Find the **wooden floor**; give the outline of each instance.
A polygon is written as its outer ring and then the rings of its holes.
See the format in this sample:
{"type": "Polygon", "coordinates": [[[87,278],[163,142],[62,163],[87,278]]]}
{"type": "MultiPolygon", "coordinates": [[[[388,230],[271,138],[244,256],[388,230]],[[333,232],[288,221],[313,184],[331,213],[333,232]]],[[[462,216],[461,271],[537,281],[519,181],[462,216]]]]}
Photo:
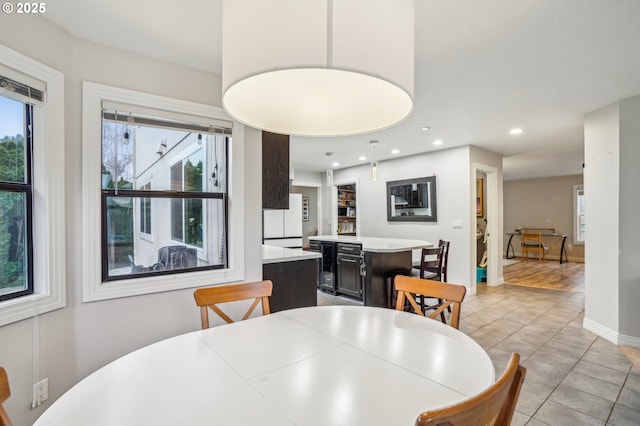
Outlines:
{"type": "Polygon", "coordinates": [[[556,260],[546,260],[541,262],[533,259],[526,259],[508,266],[504,266],[503,270],[504,282],[508,284],[530,287],[560,290],[576,292],[584,292],[585,287],[584,280],[584,264],[580,263],[570,262],[561,264],[556,260]]]}

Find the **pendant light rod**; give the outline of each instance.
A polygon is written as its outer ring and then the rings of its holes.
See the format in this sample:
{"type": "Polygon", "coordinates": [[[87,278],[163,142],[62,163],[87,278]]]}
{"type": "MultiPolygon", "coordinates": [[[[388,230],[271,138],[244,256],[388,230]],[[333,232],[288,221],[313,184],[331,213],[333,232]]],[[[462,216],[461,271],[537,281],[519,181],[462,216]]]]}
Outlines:
{"type": "Polygon", "coordinates": [[[373,155],[372,159],[371,166],[372,181],[377,181],[377,175],[378,163],[377,161],[375,149],[379,142],[377,140],[373,140],[369,142],[371,143],[370,144],[373,148],[373,155]]]}

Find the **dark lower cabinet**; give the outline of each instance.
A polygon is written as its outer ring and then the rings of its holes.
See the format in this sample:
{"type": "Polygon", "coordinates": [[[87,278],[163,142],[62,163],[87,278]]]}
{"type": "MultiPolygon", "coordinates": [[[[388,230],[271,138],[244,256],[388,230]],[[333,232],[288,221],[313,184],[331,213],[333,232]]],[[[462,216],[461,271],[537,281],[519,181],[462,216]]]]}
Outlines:
{"type": "Polygon", "coordinates": [[[360,245],[353,244],[337,243],[337,258],[336,262],[337,288],[338,293],[358,298],[362,298],[362,279],[361,272],[362,268],[361,247],[360,245]]]}
{"type": "Polygon", "coordinates": [[[394,271],[411,271],[412,265],[412,254],[411,250],[400,252],[387,252],[383,253],[373,252],[365,252],[365,263],[364,296],[364,306],[389,307],[389,297],[392,289],[390,288],[394,271]]]}
{"type": "Polygon", "coordinates": [[[337,259],[337,270],[338,276],[337,280],[338,284],[338,293],[358,298],[362,298],[362,291],[360,270],[361,260],[359,256],[346,255],[338,254],[337,259]]]}
{"type": "Polygon", "coordinates": [[[263,279],[273,281],[273,291],[270,300],[270,304],[271,312],[276,312],[288,309],[311,306],[317,306],[317,290],[320,259],[303,260],[266,264],[263,265],[263,279]]]}

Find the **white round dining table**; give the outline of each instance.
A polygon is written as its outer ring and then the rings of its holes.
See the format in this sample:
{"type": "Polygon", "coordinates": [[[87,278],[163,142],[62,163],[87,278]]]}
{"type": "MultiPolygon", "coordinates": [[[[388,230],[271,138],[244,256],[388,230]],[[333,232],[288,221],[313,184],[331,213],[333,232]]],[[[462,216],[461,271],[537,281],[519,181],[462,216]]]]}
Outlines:
{"type": "Polygon", "coordinates": [[[423,411],[462,401],[490,386],[495,380],[494,367],[487,353],[467,335],[440,322],[413,314],[383,308],[352,306],[323,306],[288,310],[231,324],[179,335],[132,352],[99,369],[75,385],[48,408],[36,422],[35,426],[54,425],[59,426],[226,425],[318,425],[413,425],[417,416],[423,411]]]}

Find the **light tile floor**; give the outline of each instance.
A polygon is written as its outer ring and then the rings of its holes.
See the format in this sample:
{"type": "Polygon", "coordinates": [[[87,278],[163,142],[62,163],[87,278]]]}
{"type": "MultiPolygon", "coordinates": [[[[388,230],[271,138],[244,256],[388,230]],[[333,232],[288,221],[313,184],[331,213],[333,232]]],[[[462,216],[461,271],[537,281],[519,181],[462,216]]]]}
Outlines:
{"type": "MultiPolygon", "coordinates": [[[[512,351],[519,352],[527,373],[512,423],[514,426],[525,425],[535,426],[540,425],[562,426],[583,425],[640,425],[640,374],[617,346],[583,328],[584,306],[584,293],[577,293],[506,285],[493,288],[479,283],[477,295],[467,295],[462,307],[460,330],[468,334],[487,350],[493,361],[498,375],[503,371],[512,351]]],[[[318,292],[318,304],[359,304],[348,298],[331,296],[318,292]]]]}

